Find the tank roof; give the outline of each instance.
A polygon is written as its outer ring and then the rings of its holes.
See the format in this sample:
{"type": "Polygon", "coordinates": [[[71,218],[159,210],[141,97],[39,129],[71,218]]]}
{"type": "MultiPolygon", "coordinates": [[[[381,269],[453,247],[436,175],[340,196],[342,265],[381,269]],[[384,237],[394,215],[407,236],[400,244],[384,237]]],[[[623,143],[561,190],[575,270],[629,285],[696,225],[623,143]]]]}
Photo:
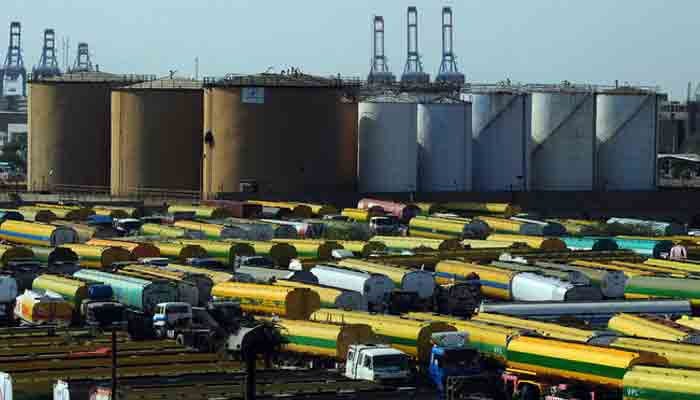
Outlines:
{"type": "Polygon", "coordinates": [[[469,102],[461,99],[450,96],[438,96],[433,98],[427,99],[423,102],[421,103],[428,104],[470,104],[469,102]]]}
{"type": "Polygon", "coordinates": [[[383,94],[379,95],[369,96],[361,100],[362,102],[373,103],[418,103],[420,99],[416,96],[412,94],[400,93],[402,94],[383,94]]]}
{"type": "Polygon", "coordinates": [[[119,90],[158,89],[156,90],[164,89],[169,90],[186,89],[193,90],[202,89],[203,85],[202,81],[184,77],[165,77],[154,80],[148,80],[119,88],[119,90]]]}
{"type": "Polygon", "coordinates": [[[588,93],[593,93],[596,89],[596,85],[586,84],[576,84],[566,81],[559,84],[527,84],[525,88],[528,92],[539,93],[558,93],[565,94],[588,93]]]}
{"type": "Polygon", "coordinates": [[[56,83],[67,83],[71,82],[84,83],[99,83],[103,82],[110,83],[135,83],[147,81],[156,79],[155,76],[151,75],[119,74],[115,74],[104,72],[83,72],[69,73],[50,77],[36,76],[29,76],[29,83],[37,82],[56,83]]]}
{"type": "Polygon", "coordinates": [[[609,87],[602,86],[597,87],[597,92],[603,94],[626,95],[645,95],[658,93],[658,88],[654,87],[646,87],[624,86],[607,86],[609,87]]]}
{"type": "Polygon", "coordinates": [[[261,74],[247,75],[229,74],[222,78],[205,78],[203,84],[207,87],[282,87],[305,88],[333,88],[356,87],[360,87],[360,80],[356,78],[340,77],[324,77],[300,73],[292,74],[263,73],[261,74]]]}

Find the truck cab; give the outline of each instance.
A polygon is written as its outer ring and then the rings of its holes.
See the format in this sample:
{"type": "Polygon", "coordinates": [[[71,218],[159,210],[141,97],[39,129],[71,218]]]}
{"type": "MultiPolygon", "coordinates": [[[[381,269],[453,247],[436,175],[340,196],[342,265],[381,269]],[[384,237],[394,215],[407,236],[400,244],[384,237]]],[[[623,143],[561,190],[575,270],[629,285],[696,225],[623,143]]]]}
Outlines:
{"type": "Polygon", "coordinates": [[[346,361],[346,367],[345,376],[351,379],[378,382],[402,382],[408,380],[411,374],[409,366],[409,358],[406,354],[387,345],[376,345],[369,344],[365,345],[351,345],[348,350],[346,361]]]}
{"type": "Polygon", "coordinates": [[[165,337],[166,335],[174,337],[175,333],[174,330],[177,329],[187,328],[191,326],[193,317],[192,305],[182,302],[157,303],[153,317],[153,324],[155,331],[157,337],[165,337]],[[173,331],[171,336],[170,331],[173,331]]]}
{"type": "Polygon", "coordinates": [[[371,217],[369,223],[369,227],[372,234],[379,235],[398,235],[400,232],[400,228],[399,221],[396,217],[392,216],[381,216],[377,217],[371,217]]]}
{"type": "Polygon", "coordinates": [[[467,378],[479,376],[482,372],[481,363],[481,359],[477,350],[469,344],[469,335],[465,332],[440,332],[432,335],[431,339],[433,344],[428,371],[430,379],[440,392],[445,391],[448,378],[453,377],[463,377],[467,378]]]}

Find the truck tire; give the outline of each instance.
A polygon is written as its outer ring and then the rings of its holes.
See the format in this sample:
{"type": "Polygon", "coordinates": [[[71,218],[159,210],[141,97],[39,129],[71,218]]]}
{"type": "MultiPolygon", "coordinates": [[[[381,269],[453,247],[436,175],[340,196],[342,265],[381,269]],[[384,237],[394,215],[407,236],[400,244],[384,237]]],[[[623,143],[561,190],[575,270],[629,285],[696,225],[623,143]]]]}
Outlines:
{"type": "Polygon", "coordinates": [[[177,344],[181,346],[185,346],[185,336],[182,334],[178,334],[176,337],[175,341],[176,343],[177,344]]]}
{"type": "Polygon", "coordinates": [[[155,334],[156,339],[164,339],[166,334],[164,329],[160,328],[156,328],[154,332],[155,334]]]}

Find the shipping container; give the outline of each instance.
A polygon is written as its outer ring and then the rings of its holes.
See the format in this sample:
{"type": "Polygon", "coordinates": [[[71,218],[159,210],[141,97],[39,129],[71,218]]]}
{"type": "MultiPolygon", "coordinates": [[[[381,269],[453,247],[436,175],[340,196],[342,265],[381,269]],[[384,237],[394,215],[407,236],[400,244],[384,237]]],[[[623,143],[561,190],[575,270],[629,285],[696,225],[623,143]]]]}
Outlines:
{"type": "Polygon", "coordinates": [[[367,301],[361,293],[353,291],[343,290],[303,282],[281,279],[279,279],[271,284],[278,286],[307,288],[319,293],[322,308],[335,308],[345,310],[358,310],[363,311],[367,310],[367,301]]]}
{"type": "Polygon", "coordinates": [[[32,325],[49,325],[66,326],[70,325],[73,317],[73,308],[71,304],[58,295],[40,294],[26,289],[25,292],[16,298],[14,313],[15,317],[20,320],[25,324],[32,325]]]}
{"type": "Polygon", "coordinates": [[[78,233],[73,229],[66,227],[37,223],[16,221],[8,220],[0,223],[0,238],[12,243],[32,245],[54,247],[69,243],[78,243],[78,233]]]}
{"type": "Polygon", "coordinates": [[[435,279],[432,273],[428,271],[407,269],[389,265],[354,259],[345,259],[338,262],[339,266],[373,274],[383,274],[390,278],[397,287],[404,291],[416,293],[420,299],[425,301],[432,299],[435,292],[436,284],[435,279]]]}
{"type": "Polygon", "coordinates": [[[444,322],[421,322],[388,315],[373,314],[357,311],[346,311],[334,309],[321,309],[311,315],[310,320],[318,322],[342,325],[365,324],[371,326],[374,333],[388,340],[391,346],[406,353],[418,361],[424,363],[429,361],[432,344],[431,340],[433,333],[457,331],[456,328],[444,322]]]}
{"type": "Polygon", "coordinates": [[[49,291],[58,294],[71,304],[74,310],[79,311],[83,301],[88,298],[88,290],[89,284],[85,281],[63,277],[56,275],[43,274],[34,279],[32,286],[32,290],[38,293],[49,291]]]}
{"type": "Polygon", "coordinates": [[[93,270],[83,269],[72,275],[77,278],[93,282],[101,283],[110,285],[113,290],[115,300],[132,309],[149,314],[153,312],[157,304],[165,302],[172,302],[177,301],[177,295],[176,288],[172,285],[168,283],[160,281],[153,282],[146,280],[130,277],[121,276],[116,274],[93,270]]]}
{"type": "Polygon", "coordinates": [[[118,240],[96,239],[92,239],[85,244],[92,246],[113,247],[119,247],[130,251],[134,259],[157,257],[161,257],[159,249],[150,243],[141,243],[129,242],[118,240]]]}
{"type": "Polygon", "coordinates": [[[282,336],[286,341],[281,350],[344,361],[347,355],[349,346],[355,344],[369,344],[379,341],[370,326],[361,324],[347,325],[342,326],[308,321],[301,321],[285,319],[274,320],[280,330],[282,336]]]}
{"type": "Polygon", "coordinates": [[[207,239],[220,239],[233,238],[246,239],[247,234],[244,230],[233,227],[210,223],[201,222],[195,221],[182,220],[174,222],[174,227],[180,228],[189,231],[195,231],[202,232],[207,239]]]}
{"type": "Polygon", "coordinates": [[[277,315],[285,318],[307,320],[312,313],[320,308],[320,297],[316,292],[305,288],[295,288],[258,284],[234,282],[217,283],[212,290],[212,294],[215,298],[235,300],[239,302],[243,311],[256,314],[277,315]]]}
{"type": "Polygon", "coordinates": [[[367,299],[370,309],[381,308],[388,303],[390,293],[394,290],[395,285],[391,279],[383,274],[377,274],[362,272],[335,266],[317,265],[310,270],[318,279],[319,284],[345,290],[349,290],[359,292],[367,299]]]}
{"type": "Polygon", "coordinates": [[[238,258],[257,255],[252,245],[245,243],[223,242],[208,240],[183,240],[182,243],[189,245],[199,246],[205,250],[209,257],[213,258],[225,265],[231,266],[235,265],[238,258]]]}
{"type": "Polygon", "coordinates": [[[78,255],[81,266],[86,267],[100,269],[109,269],[114,263],[119,262],[135,261],[136,259],[130,251],[121,247],[115,247],[95,246],[84,244],[64,244],[63,247],[69,248],[78,255]]]}

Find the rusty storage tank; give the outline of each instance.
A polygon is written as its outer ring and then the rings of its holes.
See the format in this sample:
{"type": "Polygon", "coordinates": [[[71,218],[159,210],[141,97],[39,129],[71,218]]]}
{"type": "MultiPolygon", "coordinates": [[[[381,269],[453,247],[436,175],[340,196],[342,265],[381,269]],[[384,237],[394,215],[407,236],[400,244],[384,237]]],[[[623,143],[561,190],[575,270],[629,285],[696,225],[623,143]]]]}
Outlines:
{"type": "Polygon", "coordinates": [[[473,190],[478,191],[499,191],[528,190],[530,181],[529,148],[531,121],[531,96],[517,87],[498,84],[494,85],[471,85],[472,99],[473,168],[473,190]]]}
{"type": "Polygon", "coordinates": [[[72,73],[50,78],[38,78],[29,80],[28,169],[28,190],[59,190],[68,186],[104,190],[109,189],[110,171],[110,92],[112,88],[140,82],[152,78],[144,76],[128,75],[117,75],[101,72],[72,73]]]}
{"type": "Polygon", "coordinates": [[[596,183],[599,189],[626,191],[656,189],[656,165],[660,94],[651,88],[619,87],[614,89],[598,90],[596,98],[597,175],[596,183]]]}
{"type": "Polygon", "coordinates": [[[596,111],[595,96],[592,87],[563,84],[561,85],[534,85],[530,88],[532,100],[531,145],[530,151],[531,171],[531,189],[539,191],[557,191],[572,190],[589,191],[593,189],[595,164],[596,111]]]}
{"type": "Polygon", "coordinates": [[[112,90],[111,103],[111,194],[115,196],[126,196],[157,192],[183,193],[198,192],[200,188],[201,172],[203,116],[203,95],[201,81],[175,77],[140,83],[112,90]]]}
{"type": "Polygon", "coordinates": [[[288,75],[262,74],[251,76],[237,76],[215,81],[205,80],[204,101],[204,133],[203,194],[205,198],[213,198],[218,193],[253,191],[261,193],[300,193],[314,191],[353,191],[355,186],[357,127],[357,104],[343,102],[342,95],[347,83],[341,80],[320,78],[301,74],[288,75]]]}

